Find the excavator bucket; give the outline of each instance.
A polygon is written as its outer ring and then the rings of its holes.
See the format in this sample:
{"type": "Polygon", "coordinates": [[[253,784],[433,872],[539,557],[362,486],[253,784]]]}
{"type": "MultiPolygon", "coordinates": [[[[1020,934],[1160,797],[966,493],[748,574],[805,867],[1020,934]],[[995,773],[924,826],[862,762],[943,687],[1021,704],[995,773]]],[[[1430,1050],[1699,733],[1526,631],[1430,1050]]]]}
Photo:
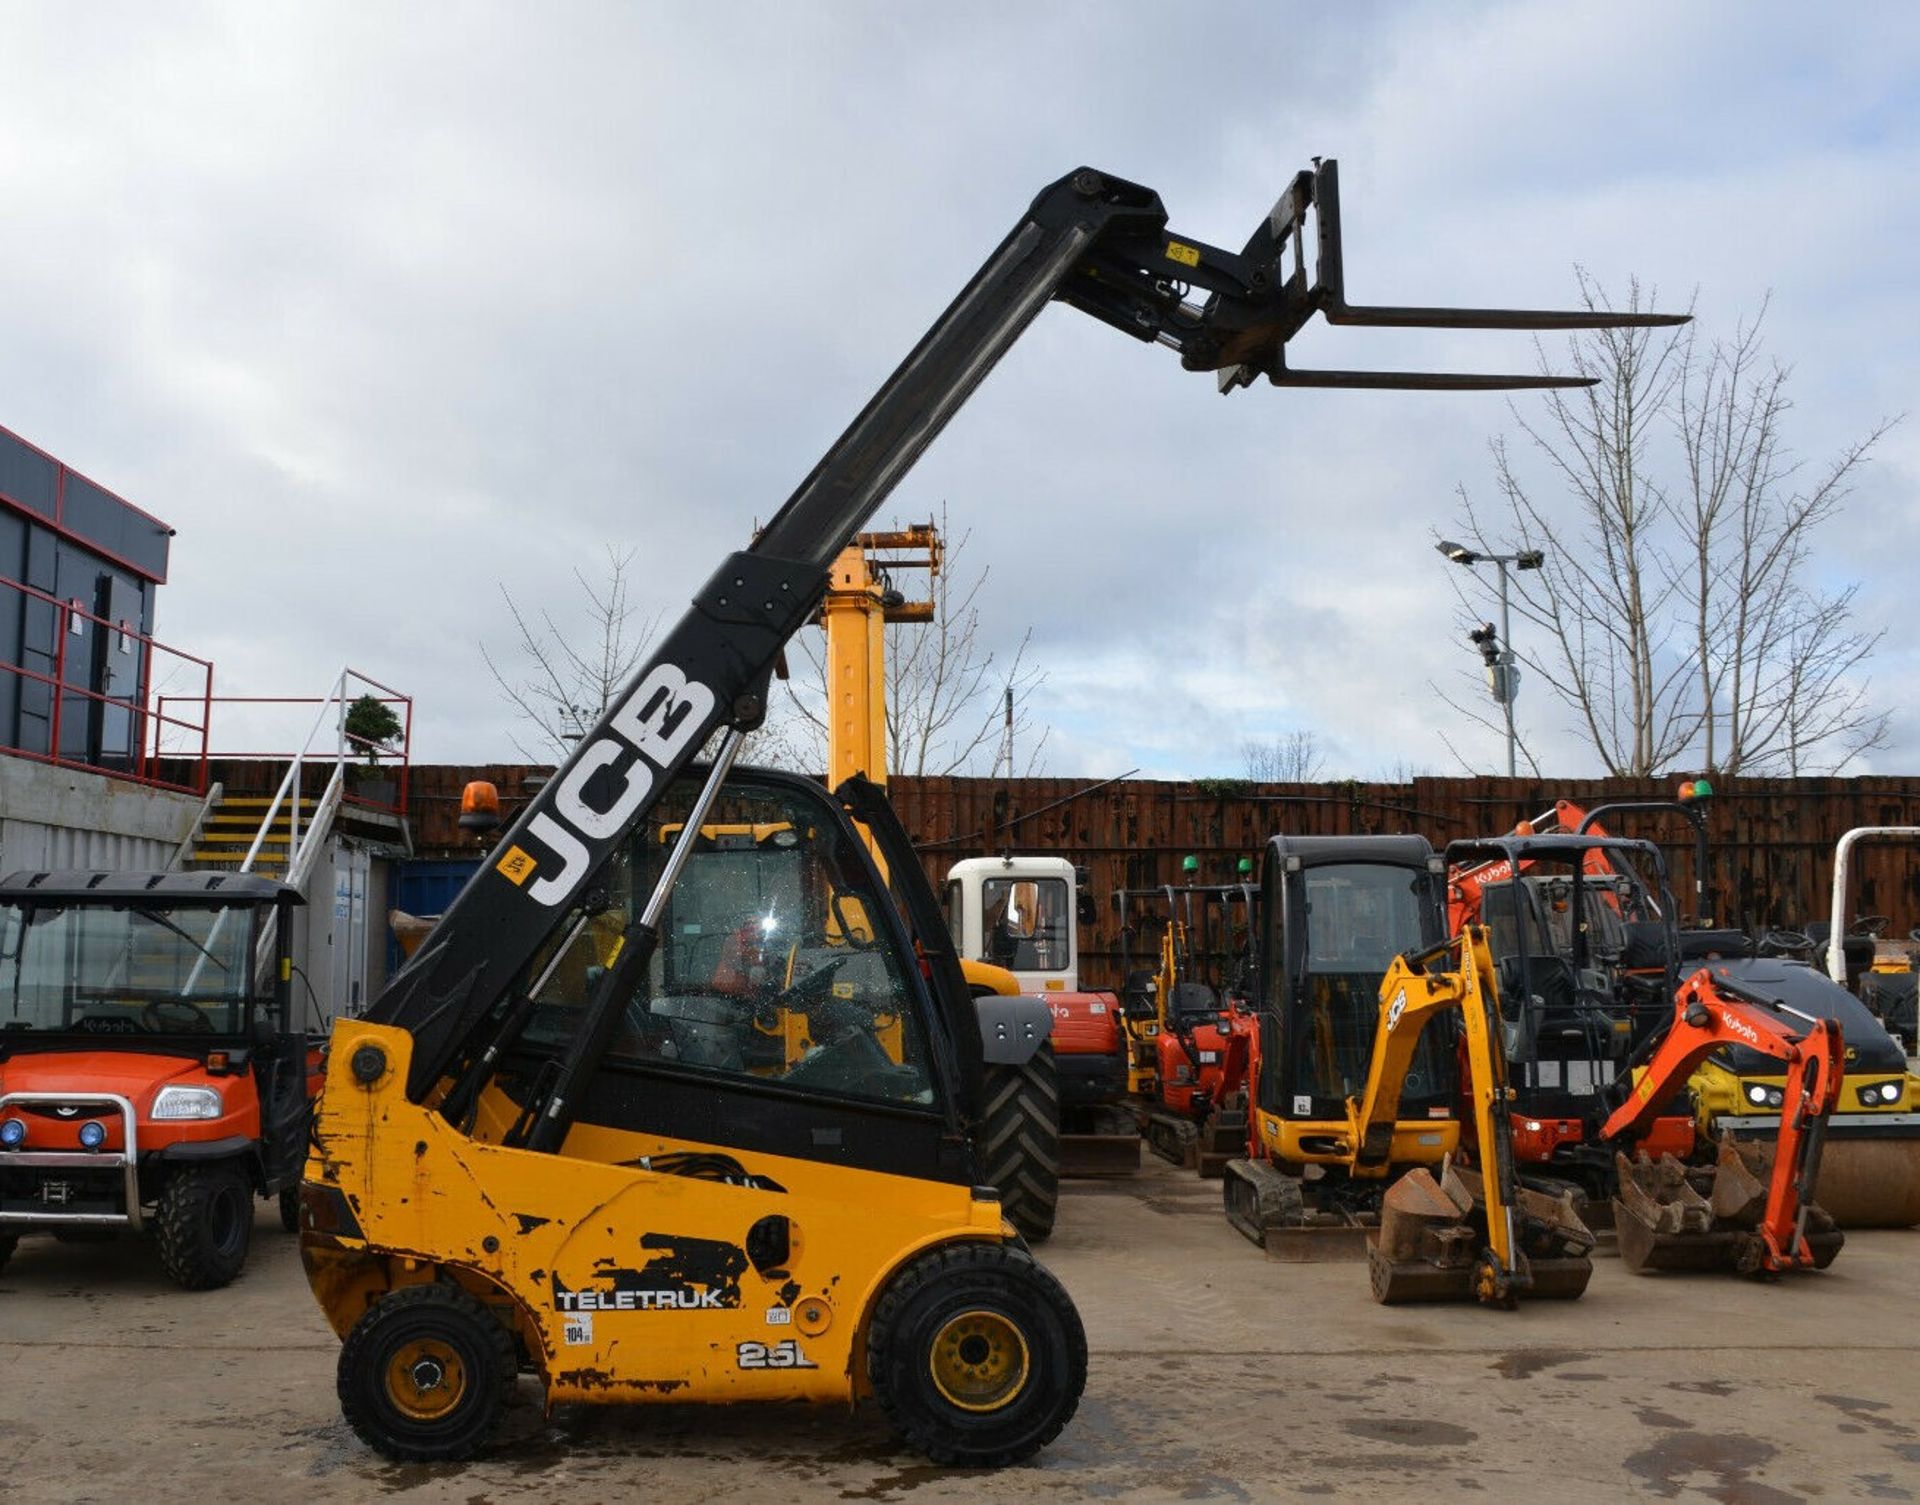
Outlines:
{"type": "Polygon", "coordinates": [[[1382,1202],[1380,1226],[1367,1254],[1373,1295],[1381,1304],[1478,1300],[1485,1304],[1511,1307],[1518,1299],[1575,1299],[1583,1293],[1591,1276],[1594,1237],[1576,1211],[1570,1194],[1552,1196],[1521,1186],[1514,1194],[1514,1232],[1518,1242],[1513,1270],[1501,1270],[1490,1254],[1485,1192],[1479,1173],[1447,1161],[1438,1180],[1423,1167],[1410,1170],[1389,1188],[1382,1202]]]}
{"type": "MultiPolygon", "coordinates": [[[[1613,1204],[1620,1257],[1629,1272],[1727,1270],[1750,1275],[1763,1267],[1765,1245],[1759,1230],[1767,1199],[1767,1184],[1731,1141],[1723,1141],[1714,1166],[1685,1166],[1669,1154],[1657,1158],[1616,1156],[1618,1190],[1613,1204]]],[[[1826,1268],[1845,1240],[1822,1207],[1806,1205],[1805,1235],[1816,1268],[1826,1268]]]]}
{"type": "Polygon", "coordinates": [[[1232,1226],[1274,1259],[1289,1263],[1349,1262],[1366,1258],[1368,1240],[1378,1221],[1369,1214],[1348,1209],[1321,1210],[1308,1206],[1300,1178],[1281,1173],[1265,1162],[1236,1158],[1227,1160],[1222,1169],[1225,1213],[1232,1226]]]}
{"type": "MultiPolygon", "coordinates": [[[[1840,1229],[1908,1227],[1920,1224],[1920,1138],[1835,1138],[1830,1135],[1824,1143],[1815,1191],[1815,1201],[1840,1229]]],[[[1774,1140],[1740,1140],[1741,1156],[1762,1181],[1770,1174],[1774,1158],[1774,1140]]]]}

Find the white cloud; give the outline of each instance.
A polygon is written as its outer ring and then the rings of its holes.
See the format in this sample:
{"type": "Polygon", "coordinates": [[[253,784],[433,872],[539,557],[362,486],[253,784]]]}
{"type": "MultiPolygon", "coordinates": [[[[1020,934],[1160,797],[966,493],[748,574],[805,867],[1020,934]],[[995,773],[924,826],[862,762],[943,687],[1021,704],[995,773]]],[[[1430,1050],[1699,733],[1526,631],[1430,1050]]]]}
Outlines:
{"type": "MultiPolygon", "coordinates": [[[[0,420],[177,526],[174,579],[161,594],[161,637],[216,659],[228,692],[313,694],[347,661],[418,695],[422,754],[455,762],[511,754],[510,724],[474,645],[505,642],[497,585],[565,613],[603,541],[637,547],[647,610],[671,610],[779,503],[1043,183],[1083,161],[1157,186],[1181,230],[1235,246],[1312,153],[1341,156],[1353,292],[1376,301],[1561,304],[1576,260],[1614,286],[1635,273],[1724,323],[1773,289],[1773,346],[1796,366],[1795,445],[1822,458],[1914,392],[1915,20],[1898,8],[1833,16],[1788,5],[1397,5],[1314,15],[1254,2],[1202,6],[1174,28],[1160,8],[1088,1],[1054,6],[577,6],[539,15],[516,6],[12,8],[0,16],[0,173],[11,233],[0,245],[0,420]]],[[[1512,425],[1499,397],[1213,390],[1169,358],[1056,309],[992,377],[886,509],[923,517],[944,497],[994,571],[985,609],[1007,651],[1029,625],[1047,658],[1052,772],[1236,773],[1242,737],[1313,727],[1350,772],[1452,764],[1429,749],[1449,714],[1426,687],[1474,669],[1429,539],[1451,519],[1454,485],[1485,486],[1487,435],[1512,425]]],[[[1920,449],[1899,430],[1826,549],[1886,637],[1874,674],[1889,703],[1914,703],[1920,660],[1902,586],[1920,534],[1920,449]]],[[[1310,330],[1300,363],[1530,369],[1523,337],[1310,330]]],[[[1522,709],[1570,772],[1588,770],[1534,685],[1522,709]]],[[[1911,765],[1920,727],[1907,718],[1887,768],[1911,765]]]]}

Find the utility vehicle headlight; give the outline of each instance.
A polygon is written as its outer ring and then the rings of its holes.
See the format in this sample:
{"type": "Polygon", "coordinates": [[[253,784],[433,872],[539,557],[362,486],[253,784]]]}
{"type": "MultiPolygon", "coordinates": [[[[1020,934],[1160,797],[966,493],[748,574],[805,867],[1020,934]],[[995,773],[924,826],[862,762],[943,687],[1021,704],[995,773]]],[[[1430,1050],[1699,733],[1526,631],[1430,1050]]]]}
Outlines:
{"type": "Polygon", "coordinates": [[[0,1124],[0,1145],[8,1149],[17,1148],[26,1138],[27,1126],[23,1119],[11,1118],[0,1124]]]}
{"type": "Polygon", "coordinates": [[[1866,1084],[1858,1090],[1859,1099],[1865,1106],[1874,1107],[1889,1105],[1898,1101],[1902,1095],[1903,1083],[1896,1081],[1866,1084]]]}
{"type": "Polygon", "coordinates": [[[222,1115],[222,1100],[219,1092],[211,1087],[170,1085],[161,1089],[154,1102],[151,1117],[157,1120],[182,1120],[215,1119],[222,1115]]]}
{"type": "Polygon", "coordinates": [[[82,1146],[89,1150],[97,1150],[106,1140],[106,1128],[101,1122],[94,1120],[81,1125],[78,1137],[82,1146]]]}
{"type": "Polygon", "coordinates": [[[1766,1106],[1768,1102],[1768,1091],[1766,1087],[1760,1084],[1750,1084],[1744,1089],[1749,1102],[1757,1106],[1766,1106]]]}

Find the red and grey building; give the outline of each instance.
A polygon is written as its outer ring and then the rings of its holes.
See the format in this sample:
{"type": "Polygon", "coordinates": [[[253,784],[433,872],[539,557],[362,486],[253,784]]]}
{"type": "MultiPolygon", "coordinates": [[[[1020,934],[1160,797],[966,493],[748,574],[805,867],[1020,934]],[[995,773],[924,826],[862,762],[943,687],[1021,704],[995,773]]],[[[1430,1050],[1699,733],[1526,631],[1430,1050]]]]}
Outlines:
{"type": "Polygon", "coordinates": [[[172,528],[6,429],[0,427],[0,750],[110,771],[134,771],[140,765],[157,588],[166,580],[172,528]]]}

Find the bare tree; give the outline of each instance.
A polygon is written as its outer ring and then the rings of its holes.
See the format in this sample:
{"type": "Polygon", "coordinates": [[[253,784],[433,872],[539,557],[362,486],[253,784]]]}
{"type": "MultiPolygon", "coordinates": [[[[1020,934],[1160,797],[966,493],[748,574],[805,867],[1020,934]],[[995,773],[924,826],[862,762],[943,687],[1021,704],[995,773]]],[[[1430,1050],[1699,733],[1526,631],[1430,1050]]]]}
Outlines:
{"type": "Polygon", "coordinates": [[[1319,780],[1324,772],[1325,760],[1317,735],[1312,730],[1296,730],[1269,738],[1244,740],[1241,748],[1247,778],[1257,782],[1276,783],[1305,783],[1319,780]]]}
{"type": "MultiPolygon", "coordinates": [[[[972,533],[949,534],[944,504],[936,524],[944,543],[942,566],[932,581],[933,617],[927,623],[893,623],[886,627],[886,708],[889,773],[920,776],[979,771],[1006,758],[1010,743],[1019,773],[1034,774],[1042,768],[1047,729],[1035,717],[1035,697],[1046,676],[1032,659],[1032,630],[1024,632],[1008,658],[985,645],[981,604],[992,567],[966,572],[962,561],[972,533]],[[1006,711],[1011,695],[1011,726],[1006,711]]],[[[827,701],[824,642],[809,632],[788,647],[793,664],[783,714],[774,718],[753,750],[757,758],[811,771],[826,767],[827,701]]]]}
{"type": "MultiPolygon", "coordinates": [[[[1870,710],[1859,672],[1879,639],[1853,623],[1853,589],[1824,595],[1805,579],[1814,529],[1833,518],[1887,422],[1847,448],[1806,486],[1783,436],[1788,371],[1761,358],[1762,310],[1725,341],[1703,343],[1694,326],[1597,330],[1572,337],[1566,364],[1598,385],[1548,394],[1543,421],[1512,411],[1532,450],[1517,456],[1501,438],[1491,443],[1499,505],[1490,516],[1461,489],[1462,524],[1483,551],[1495,535],[1509,548],[1544,550],[1544,568],[1511,576],[1515,613],[1535,629],[1514,645],[1526,665],[1572,713],[1582,735],[1614,775],[1648,775],[1677,765],[1720,771],[1836,771],[1886,738],[1888,717],[1870,710]]],[[[1460,571],[1454,587],[1478,614],[1493,597],[1493,580],[1460,571]]],[[[1580,299],[1591,310],[1614,307],[1601,289],[1581,272],[1580,299]]],[[[1633,281],[1624,306],[1642,312],[1653,299],[1633,281]]]]}
{"type": "Polygon", "coordinates": [[[1802,584],[1815,530],[1838,513],[1856,471],[1891,425],[1885,420],[1801,485],[1802,462],[1784,448],[1780,428],[1789,409],[1786,367],[1764,360],[1759,331],[1767,309],[1698,358],[1690,344],[1677,394],[1675,416],[1686,466],[1686,488],[1676,510],[1685,535],[1683,589],[1688,593],[1704,766],[1728,773],[1769,770],[1799,773],[1810,759],[1835,770],[1886,739],[1889,716],[1867,709],[1865,685],[1854,677],[1880,639],[1852,624],[1853,587],[1825,596],[1802,584]]]}
{"type": "Polygon", "coordinates": [[[574,575],[584,597],[583,628],[571,631],[544,609],[531,616],[523,610],[503,583],[500,588],[517,635],[514,649],[521,664],[518,674],[510,674],[483,642],[480,653],[501,690],[533,735],[531,748],[516,735],[514,745],[528,759],[563,761],[579,738],[593,726],[638,669],[659,625],[657,615],[637,619],[628,577],[635,550],[607,547],[605,579],[597,585],[576,567],[574,575]]]}

